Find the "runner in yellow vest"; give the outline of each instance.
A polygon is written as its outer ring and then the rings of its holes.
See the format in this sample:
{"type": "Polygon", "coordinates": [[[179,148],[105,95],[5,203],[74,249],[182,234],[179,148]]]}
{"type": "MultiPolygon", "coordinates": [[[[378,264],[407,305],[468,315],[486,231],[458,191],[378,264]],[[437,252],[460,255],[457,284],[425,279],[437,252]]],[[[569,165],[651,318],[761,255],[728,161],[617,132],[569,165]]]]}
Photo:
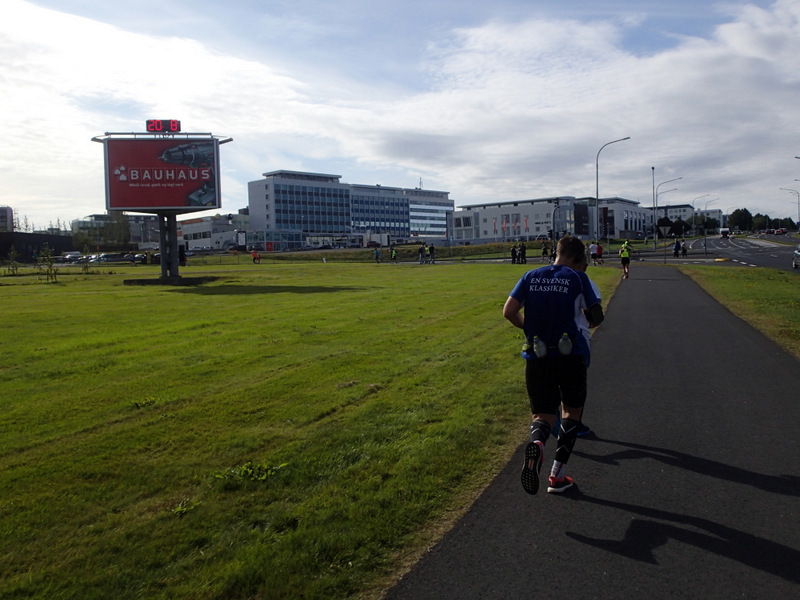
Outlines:
{"type": "Polygon", "coordinates": [[[621,258],[621,262],[623,270],[623,278],[626,279],[629,277],[630,253],[631,250],[628,244],[627,239],[623,244],[619,251],[619,255],[621,258]]]}

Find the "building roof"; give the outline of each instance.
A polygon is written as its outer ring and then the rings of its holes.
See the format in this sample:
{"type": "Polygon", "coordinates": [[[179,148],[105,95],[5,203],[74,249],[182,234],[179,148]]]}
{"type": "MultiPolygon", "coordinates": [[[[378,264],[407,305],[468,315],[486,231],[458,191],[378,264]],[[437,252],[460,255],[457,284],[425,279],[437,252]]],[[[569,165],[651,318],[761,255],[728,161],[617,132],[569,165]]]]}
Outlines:
{"type": "Polygon", "coordinates": [[[315,181],[331,183],[338,183],[342,176],[341,175],[318,173],[293,171],[289,170],[276,170],[278,171],[266,172],[262,174],[265,177],[278,177],[288,179],[292,179],[308,181],[315,181]]]}
{"type": "MultiPolygon", "coordinates": [[[[466,211],[478,209],[496,208],[511,207],[525,205],[532,205],[540,203],[551,203],[557,200],[562,201],[583,202],[594,201],[594,197],[584,197],[578,198],[571,196],[561,196],[557,197],[550,197],[531,199],[515,200],[483,203],[471,205],[465,205],[457,207],[457,210],[466,210],[466,211]]],[[[616,202],[635,205],[639,206],[640,202],[619,197],[609,197],[607,198],[600,198],[601,203],[616,202]]]]}

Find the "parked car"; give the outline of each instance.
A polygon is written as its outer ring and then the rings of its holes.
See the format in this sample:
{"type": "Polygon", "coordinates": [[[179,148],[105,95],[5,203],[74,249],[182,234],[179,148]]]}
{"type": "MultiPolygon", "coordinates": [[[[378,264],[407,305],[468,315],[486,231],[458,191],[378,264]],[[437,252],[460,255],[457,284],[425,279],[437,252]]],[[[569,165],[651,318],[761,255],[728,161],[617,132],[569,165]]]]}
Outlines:
{"type": "Polygon", "coordinates": [[[793,253],[793,257],[792,266],[796,269],[800,267],[800,244],[798,244],[793,253]]]}
{"type": "Polygon", "coordinates": [[[138,264],[146,264],[146,255],[141,253],[136,254],[132,253],[127,253],[129,254],[125,254],[124,259],[131,262],[138,264]]]}
{"type": "Polygon", "coordinates": [[[62,255],[56,259],[57,262],[68,263],[72,263],[78,261],[81,257],[81,252],[75,251],[69,251],[62,253],[62,255]]]}
{"type": "Polygon", "coordinates": [[[97,258],[90,259],[90,262],[106,262],[110,263],[114,262],[118,263],[125,262],[129,262],[129,260],[124,254],[120,253],[103,253],[96,257],[97,258]]]}

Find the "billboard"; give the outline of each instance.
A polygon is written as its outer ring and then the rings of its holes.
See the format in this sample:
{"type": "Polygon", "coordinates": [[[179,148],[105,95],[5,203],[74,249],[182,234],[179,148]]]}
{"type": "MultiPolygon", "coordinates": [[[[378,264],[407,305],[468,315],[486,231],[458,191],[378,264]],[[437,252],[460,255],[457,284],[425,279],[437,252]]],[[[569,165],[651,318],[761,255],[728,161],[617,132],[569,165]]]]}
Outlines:
{"type": "Polygon", "coordinates": [[[219,140],[215,138],[188,138],[184,139],[147,137],[143,138],[104,138],[106,181],[106,210],[121,210],[137,212],[157,212],[165,210],[184,212],[218,209],[221,205],[219,178],[219,140]]]}

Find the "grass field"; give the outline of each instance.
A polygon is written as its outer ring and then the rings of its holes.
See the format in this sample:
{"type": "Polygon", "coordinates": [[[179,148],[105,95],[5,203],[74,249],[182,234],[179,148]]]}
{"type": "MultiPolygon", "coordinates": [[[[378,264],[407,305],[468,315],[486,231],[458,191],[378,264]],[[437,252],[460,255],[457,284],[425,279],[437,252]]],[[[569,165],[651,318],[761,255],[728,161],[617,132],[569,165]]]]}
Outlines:
{"type": "MultiPolygon", "coordinates": [[[[403,564],[439,534],[436,526],[462,511],[524,438],[529,411],[522,381],[521,334],[501,318],[501,306],[524,267],[507,264],[378,265],[372,264],[246,264],[189,268],[182,274],[218,276],[215,282],[195,287],[125,286],[123,278],[158,277],[158,267],[115,267],[87,274],[62,270],[56,284],[45,284],[33,276],[0,278],[6,321],[0,353],[0,598],[342,598],[379,589],[403,564]]],[[[608,296],[618,273],[597,269],[598,281],[608,296]]]]}

